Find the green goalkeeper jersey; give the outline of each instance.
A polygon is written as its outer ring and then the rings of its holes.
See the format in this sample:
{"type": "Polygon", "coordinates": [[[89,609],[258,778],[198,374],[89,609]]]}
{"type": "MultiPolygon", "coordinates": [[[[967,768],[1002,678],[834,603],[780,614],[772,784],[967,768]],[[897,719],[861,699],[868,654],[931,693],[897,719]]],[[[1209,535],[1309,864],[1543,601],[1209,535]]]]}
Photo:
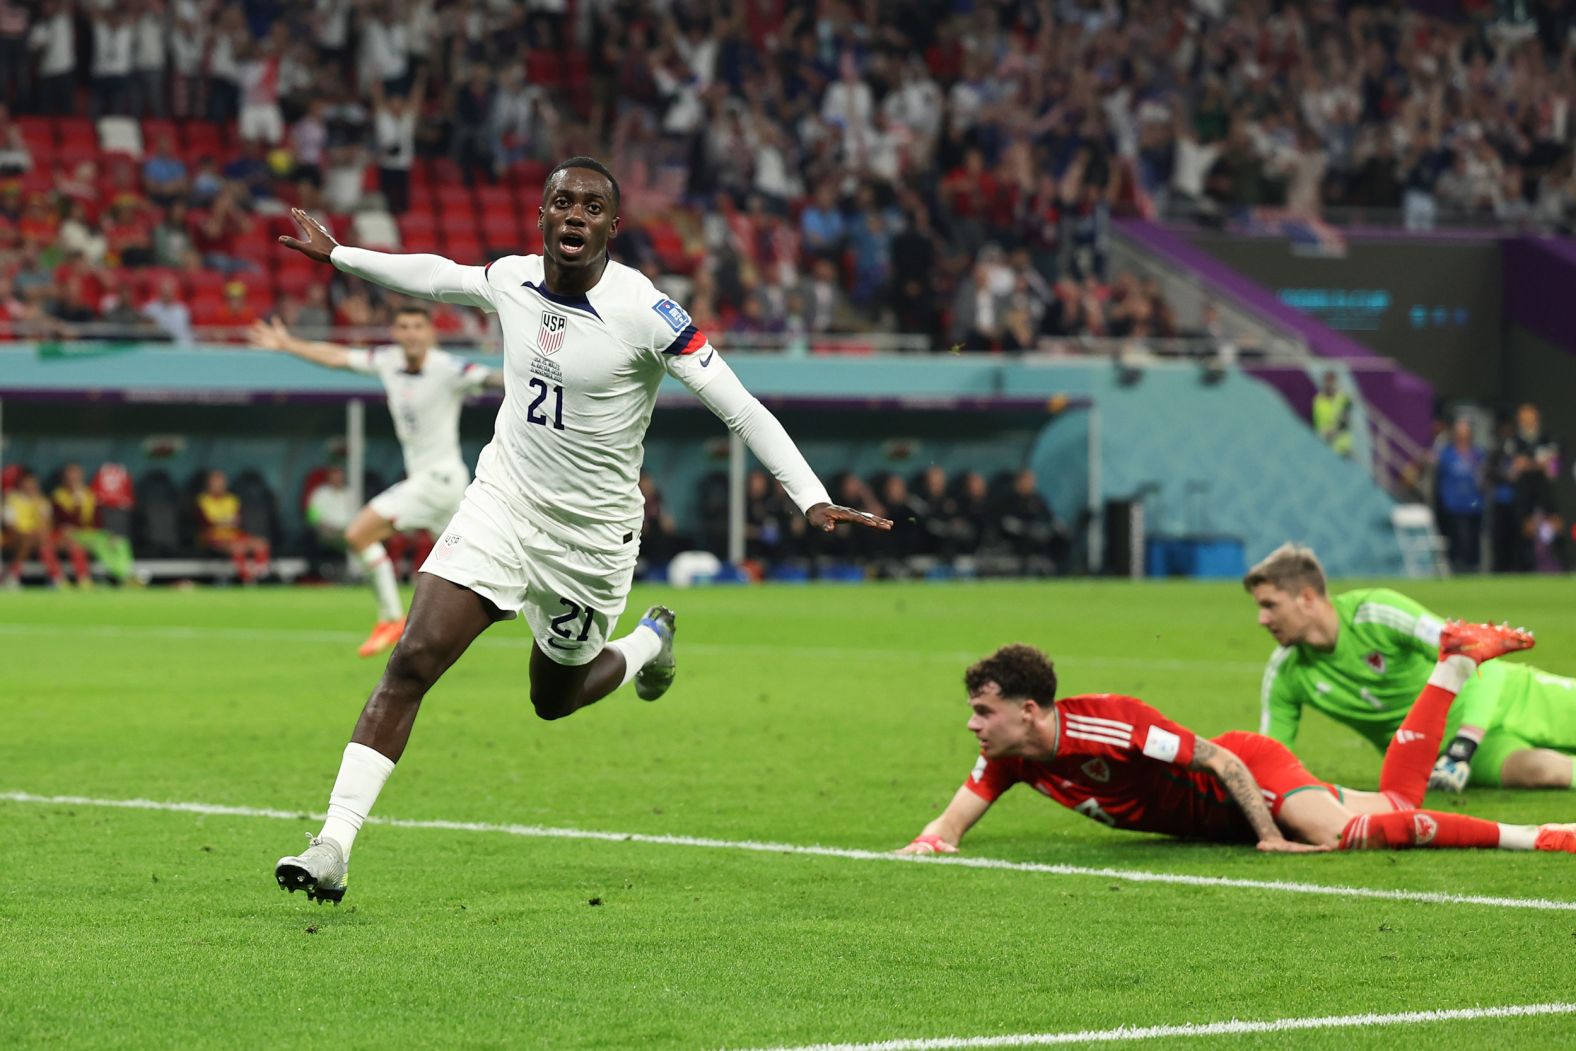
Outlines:
{"type": "MultiPolygon", "coordinates": [[[[1261,732],[1289,746],[1294,745],[1305,704],[1356,730],[1383,751],[1430,677],[1437,660],[1441,620],[1417,602],[1391,589],[1371,589],[1342,593],[1331,600],[1340,622],[1336,647],[1328,652],[1304,644],[1279,648],[1270,659],[1263,676],[1261,732]]],[[[1500,702],[1526,686],[1531,674],[1527,666],[1495,661],[1485,663],[1461,691],[1451,709],[1445,738],[1447,742],[1462,724],[1487,728],[1496,725],[1500,702]]]]}

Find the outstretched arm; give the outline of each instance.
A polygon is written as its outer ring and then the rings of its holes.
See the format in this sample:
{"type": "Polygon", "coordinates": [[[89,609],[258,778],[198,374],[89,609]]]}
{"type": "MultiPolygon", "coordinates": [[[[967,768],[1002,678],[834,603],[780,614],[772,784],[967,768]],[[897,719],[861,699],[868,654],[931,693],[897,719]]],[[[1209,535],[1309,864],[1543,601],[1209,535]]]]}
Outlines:
{"type": "Polygon", "coordinates": [[[485,310],[497,311],[485,267],[464,266],[444,257],[425,254],[396,254],[373,251],[339,244],[319,222],[301,209],[293,208],[290,213],[305,240],[282,235],[278,242],[316,261],[330,263],[342,271],[404,294],[430,300],[478,307],[485,310]]]}
{"type": "Polygon", "coordinates": [[[832,503],[830,496],[780,422],[743,386],[724,360],[709,346],[668,369],[690,388],[714,414],[746,442],[759,460],[772,472],[814,527],[830,532],[839,521],[890,531],[891,520],[832,503]]]}
{"type": "Polygon", "coordinates": [[[1188,768],[1195,770],[1205,770],[1214,775],[1244,814],[1258,839],[1258,849],[1262,851],[1291,853],[1318,852],[1329,848],[1288,841],[1276,825],[1257,783],[1244,763],[1233,753],[1199,737],[1195,743],[1194,757],[1188,768]]]}
{"type": "Polygon", "coordinates": [[[345,348],[329,343],[304,340],[293,336],[279,319],[273,317],[267,321],[259,320],[253,323],[248,332],[248,344],[254,348],[284,352],[323,366],[342,369],[349,369],[349,354],[345,348]]]}
{"type": "Polygon", "coordinates": [[[926,825],[914,840],[897,852],[909,854],[957,853],[962,838],[993,804],[964,785],[957,792],[942,814],[926,825]]]}

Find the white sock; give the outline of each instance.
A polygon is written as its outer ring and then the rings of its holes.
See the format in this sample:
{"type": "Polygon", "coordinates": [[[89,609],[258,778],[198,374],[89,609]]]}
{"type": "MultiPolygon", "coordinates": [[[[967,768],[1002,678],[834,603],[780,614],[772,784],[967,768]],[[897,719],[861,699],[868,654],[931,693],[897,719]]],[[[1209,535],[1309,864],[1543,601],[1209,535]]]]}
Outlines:
{"type": "Polygon", "coordinates": [[[1536,826],[1498,824],[1500,838],[1499,849],[1529,851],[1534,850],[1538,830],[1536,826]]]}
{"type": "Polygon", "coordinates": [[[404,613],[392,564],[384,547],[380,542],[374,542],[361,550],[358,555],[368,572],[377,600],[379,611],[378,618],[380,622],[400,619],[404,613]]]}
{"type": "Polygon", "coordinates": [[[1442,688],[1457,695],[1468,680],[1478,669],[1478,665],[1468,657],[1457,654],[1446,657],[1437,663],[1428,681],[1429,685],[1442,688]]]}
{"type": "Polygon", "coordinates": [[[393,761],[369,747],[351,742],[345,749],[340,770],[332,791],[326,821],[319,836],[337,841],[348,858],[355,838],[395,765],[393,761]]]}
{"type": "Polygon", "coordinates": [[[655,657],[661,649],[662,640],[656,631],[644,624],[640,624],[630,634],[608,643],[606,647],[622,654],[625,661],[625,669],[620,688],[632,681],[639,669],[655,657]]]}

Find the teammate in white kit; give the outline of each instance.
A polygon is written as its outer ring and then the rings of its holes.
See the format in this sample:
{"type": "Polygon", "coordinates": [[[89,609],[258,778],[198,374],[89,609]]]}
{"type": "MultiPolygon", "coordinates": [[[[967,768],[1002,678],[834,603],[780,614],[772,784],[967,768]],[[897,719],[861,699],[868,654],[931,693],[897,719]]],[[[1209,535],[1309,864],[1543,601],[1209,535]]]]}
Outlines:
{"type": "Polygon", "coordinates": [[[619,187],[609,171],[592,158],[574,157],[557,166],[546,180],[538,224],[544,239],[543,256],[508,256],[486,266],[464,266],[435,255],[393,255],[338,245],[323,227],[299,209],[292,212],[305,240],[283,237],[281,243],[323,263],[406,294],[498,312],[504,337],[506,387],[492,442],[483,450],[460,508],[421,569],[407,627],[357,724],[331,795],[326,823],[303,855],[281,858],[274,871],[280,886],[321,901],[342,899],[353,841],[406,744],[423,696],[475,638],[495,621],[523,613],[535,639],[530,660],[530,697],[539,717],[556,720],[594,702],[633,679],[642,700],[659,698],[674,679],[673,613],[655,605],[629,635],[608,641],[628,599],[644,507],[638,484],[645,435],[663,376],[676,376],[745,441],[816,527],[828,531],[841,521],[890,530],[891,521],[834,504],[779,422],[743,386],[686,313],[637,271],[607,259],[607,245],[618,229],[619,187]]]}
{"type": "Polygon", "coordinates": [[[459,420],[464,398],[485,387],[503,390],[503,375],[436,348],[436,337],[430,314],[423,306],[408,306],[397,309],[391,331],[393,345],[369,349],[353,349],[295,338],[278,319],[254,322],[249,334],[252,347],[285,352],[320,365],[377,376],[387,391],[389,408],[403,454],[406,478],[370,500],[345,530],[346,545],[365,565],[377,599],[379,619],[357,652],[365,658],[393,647],[404,630],[405,616],[392,563],[382,541],[397,531],[424,529],[438,535],[456,512],[470,477],[460,449],[459,420]]]}

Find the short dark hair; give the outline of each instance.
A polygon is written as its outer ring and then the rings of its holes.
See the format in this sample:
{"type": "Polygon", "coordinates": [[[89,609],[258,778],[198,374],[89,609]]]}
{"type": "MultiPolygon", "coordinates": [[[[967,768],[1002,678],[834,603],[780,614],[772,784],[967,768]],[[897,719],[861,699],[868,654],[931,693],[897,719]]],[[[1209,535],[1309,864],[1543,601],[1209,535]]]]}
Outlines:
{"type": "Polygon", "coordinates": [[[606,166],[594,158],[582,155],[578,155],[564,160],[550,171],[543,185],[544,199],[548,186],[557,174],[567,169],[580,168],[596,172],[606,178],[611,186],[614,209],[616,214],[621,204],[621,191],[617,180],[606,166]]]}
{"type": "Polygon", "coordinates": [[[426,318],[430,321],[432,316],[431,312],[427,307],[417,304],[406,304],[398,306],[394,311],[394,316],[397,317],[403,315],[420,315],[426,318]]]}
{"type": "Polygon", "coordinates": [[[1003,646],[990,656],[971,665],[964,674],[964,684],[970,697],[977,695],[988,683],[995,683],[1004,698],[1015,700],[1030,699],[1043,706],[1049,706],[1055,699],[1057,683],[1053,662],[1041,651],[1031,646],[1019,643],[1003,646]]]}

